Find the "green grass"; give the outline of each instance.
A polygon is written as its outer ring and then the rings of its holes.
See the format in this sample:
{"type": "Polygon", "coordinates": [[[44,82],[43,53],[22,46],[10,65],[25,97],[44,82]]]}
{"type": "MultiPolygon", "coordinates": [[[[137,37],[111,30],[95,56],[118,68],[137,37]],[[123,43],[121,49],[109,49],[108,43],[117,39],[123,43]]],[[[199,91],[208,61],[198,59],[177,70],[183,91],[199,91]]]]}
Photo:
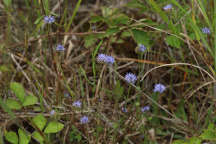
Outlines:
{"type": "Polygon", "coordinates": [[[67,143],[90,144],[105,143],[138,144],[159,144],[163,143],[182,144],[201,144],[205,142],[216,143],[216,131],[215,96],[216,44],[216,7],[216,2],[212,0],[207,1],[197,0],[188,1],[166,0],[143,0],[119,1],[115,0],[107,1],[101,0],[96,7],[96,1],[79,0],[75,2],[67,0],[42,0],[34,1],[22,0],[18,1],[4,0],[0,18],[1,25],[0,34],[0,117],[1,124],[0,143],[23,144],[33,143],[50,144],[67,143]],[[107,64],[98,61],[98,54],[105,54],[115,59],[114,64],[107,64]],[[126,81],[124,77],[129,72],[137,75],[137,81],[133,84],[126,81]],[[160,83],[167,87],[162,93],[154,92],[155,85],[160,83]],[[45,23],[43,18],[47,15],[55,16],[55,22],[50,24],[45,23]],[[88,123],[82,124],[79,120],[84,116],[88,116],[88,123]],[[65,51],[55,51],[58,44],[64,45],[65,51]],[[145,45],[146,49],[143,53],[139,51],[139,44],[145,45]],[[201,30],[205,27],[209,28],[211,34],[206,34],[201,30]],[[166,11],[162,8],[168,4],[172,4],[172,8],[166,11]],[[72,104],[78,100],[82,103],[81,107],[77,107],[72,104]],[[151,106],[149,111],[142,112],[143,106],[151,106]]]}

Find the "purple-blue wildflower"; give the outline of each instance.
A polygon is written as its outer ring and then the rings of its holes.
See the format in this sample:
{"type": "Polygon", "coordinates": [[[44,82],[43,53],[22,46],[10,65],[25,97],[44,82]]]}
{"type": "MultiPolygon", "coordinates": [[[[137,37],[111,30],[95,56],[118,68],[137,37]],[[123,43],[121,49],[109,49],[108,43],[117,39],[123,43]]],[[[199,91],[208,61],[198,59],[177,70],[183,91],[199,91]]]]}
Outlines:
{"type": "Polygon", "coordinates": [[[80,108],[82,104],[79,100],[72,103],[74,104],[71,104],[75,107],[76,107],[80,108]]]}
{"type": "Polygon", "coordinates": [[[111,56],[109,56],[105,54],[99,54],[97,57],[97,61],[100,63],[105,63],[110,65],[114,63],[115,61],[115,59],[111,56]]]}
{"type": "Polygon", "coordinates": [[[160,84],[155,84],[154,90],[152,91],[162,93],[166,88],[164,85],[159,83],[160,84]]]}
{"type": "Polygon", "coordinates": [[[56,48],[56,51],[64,51],[65,49],[63,45],[59,44],[58,44],[56,48]]]}
{"type": "Polygon", "coordinates": [[[54,115],[55,114],[55,110],[51,110],[50,113],[50,115],[54,115]]]}
{"type": "Polygon", "coordinates": [[[121,108],[122,112],[127,113],[128,111],[126,107],[123,107],[121,108]]]}
{"type": "Polygon", "coordinates": [[[171,9],[172,9],[172,4],[169,4],[165,6],[164,5],[163,10],[167,11],[171,9]]]}
{"type": "Polygon", "coordinates": [[[83,116],[80,120],[81,125],[82,124],[85,124],[89,122],[89,120],[87,116],[83,116]]]}
{"type": "Polygon", "coordinates": [[[45,16],[44,18],[44,22],[50,24],[55,22],[55,20],[54,16],[48,15],[50,16],[45,16]]]}
{"type": "Polygon", "coordinates": [[[141,112],[145,112],[150,110],[150,106],[145,106],[141,108],[141,112]]]}
{"type": "Polygon", "coordinates": [[[138,51],[143,52],[147,49],[146,48],[143,44],[139,44],[139,48],[138,51]]]}
{"type": "Polygon", "coordinates": [[[137,78],[135,74],[131,73],[127,73],[125,76],[125,80],[129,83],[135,84],[134,83],[136,82],[137,78]]]}
{"type": "Polygon", "coordinates": [[[206,34],[210,34],[211,33],[209,28],[205,27],[203,28],[202,29],[202,33],[206,34]]]}

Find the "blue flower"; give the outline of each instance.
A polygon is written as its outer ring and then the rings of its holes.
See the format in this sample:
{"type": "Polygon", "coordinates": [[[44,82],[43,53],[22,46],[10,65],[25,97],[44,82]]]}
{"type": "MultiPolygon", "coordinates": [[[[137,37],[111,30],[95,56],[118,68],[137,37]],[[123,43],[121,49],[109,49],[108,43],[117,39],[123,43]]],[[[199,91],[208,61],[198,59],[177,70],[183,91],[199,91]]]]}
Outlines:
{"type": "Polygon", "coordinates": [[[211,33],[209,28],[205,27],[203,29],[202,27],[202,32],[205,34],[210,34],[211,33]]]}
{"type": "Polygon", "coordinates": [[[76,107],[80,108],[82,104],[80,101],[75,101],[75,103],[74,101],[72,105],[75,107],[76,107]]]}
{"type": "Polygon", "coordinates": [[[110,65],[114,63],[115,61],[115,59],[111,56],[109,56],[105,54],[99,54],[97,57],[97,61],[100,63],[105,63],[110,65]]]}
{"type": "Polygon", "coordinates": [[[50,115],[54,115],[55,114],[55,110],[51,110],[50,113],[50,115]]]}
{"type": "Polygon", "coordinates": [[[56,51],[64,51],[65,49],[63,45],[59,44],[58,44],[56,48],[56,51]]]}
{"type": "Polygon", "coordinates": [[[55,20],[54,16],[50,16],[52,15],[48,16],[45,16],[44,18],[44,22],[50,24],[55,22],[55,20]]]}
{"type": "Polygon", "coordinates": [[[172,4],[169,4],[165,6],[164,5],[163,10],[167,11],[171,9],[172,9],[172,4]]]}
{"type": "Polygon", "coordinates": [[[80,120],[81,125],[82,124],[85,124],[89,122],[89,120],[87,116],[83,116],[80,120]]]}
{"type": "Polygon", "coordinates": [[[139,47],[138,51],[143,52],[147,49],[146,48],[144,45],[140,44],[139,43],[139,47]]]}
{"type": "Polygon", "coordinates": [[[145,112],[150,110],[150,106],[145,106],[141,108],[141,112],[145,112]]]}
{"type": "Polygon", "coordinates": [[[126,107],[123,107],[121,108],[122,112],[127,113],[128,111],[126,107]]]}
{"type": "Polygon", "coordinates": [[[134,84],[135,83],[137,79],[136,75],[135,75],[132,73],[127,73],[125,76],[125,80],[129,83],[130,83],[134,84]]]}
{"type": "Polygon", "coordinates": [[[166,88],[164,85],[159,83],[160,84],[156,84],[153,91],[156,92],[162,93],[166,88]]]}

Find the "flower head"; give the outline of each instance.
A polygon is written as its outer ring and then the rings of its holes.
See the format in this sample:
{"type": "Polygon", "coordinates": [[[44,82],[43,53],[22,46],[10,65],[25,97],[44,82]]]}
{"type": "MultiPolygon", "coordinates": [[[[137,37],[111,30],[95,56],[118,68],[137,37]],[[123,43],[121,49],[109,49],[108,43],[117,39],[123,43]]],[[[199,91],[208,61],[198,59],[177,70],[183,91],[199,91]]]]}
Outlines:
{"type": "Polygon", "coordinates": [[[50,24],[55,22],[55,20],[54,16],[48,15],[50,16],[45,16],[44,18],[44,22],[50,24]]]}
{"type": "Polygon", "coordinates": [[[160,84],[156,84],[153,91],[156,92],[162,93],[166,88],[164,85],[159,83],[160,84]]]}
{"type": "Polygon", "coordinates": [[[205,27],[203,28],[202,29],[202,33],[206,34],[210,34],[211,33],[209,28],[205,27]]]}
{"type": "Polygon", "coordinates": [[[141,112],[145,112],[150,110],[150,106],[145,106],[141,108],[141,112]]]}
{"type": "Polygon", "coordinates": [[[89,120],[87,116],[83,116],[80,120],[81,125],[82,124],[85,124],[89,122],[89,120]]]}
{"type": "Polygon", "coordinates": [[[103,63],[110,64],[110,65],[114,63],[115,61],[115,59],[111,56],[109,56],[105,54],[100,54],[97,56],[97,60],[99,63],[103,63]]]}
{"type": "Polygon", "coordinates": [[[126,107],[123,107],[121,108],[122,112],[127,113],[128,111],[126,107]]]}
{"type": "Polygon", "coordinates": [[[127,73],[125,76],[125,80],[129,83],[135,84],[134,83],[136,82],[137,78],[135,74],[131,73],[127,73]]]}
{"type": "Polygon", "coordinates": [[[71,104],[75,107],[76,107],[80,108],[82,104],[79,100],[72,103],[74,104],[71,104]]]}
{"type": "Polygon", "coordinates": [[[165,6],[164,5],[163,10],[167,11],[171,9],[172,9],[172,4],[169,4],[165,6]]]}
{"type": "Polygon", "coordinates": [[[50,113],[50,115],[54,115],[55,114],[55,110],[51,110],[50,113]]]}
{"type": "Polygon", "coordinates": [[[139,43],[139,47],[138,51],[143,52],[147,49],[146,48],[144,45],[140,44],[139,43]]]}
{"type": "Polygon", "coordinates": [[[59,44],[58,44],[56,48],[56,51],[64,51],[65,49],[63,45],[59,44]]]}

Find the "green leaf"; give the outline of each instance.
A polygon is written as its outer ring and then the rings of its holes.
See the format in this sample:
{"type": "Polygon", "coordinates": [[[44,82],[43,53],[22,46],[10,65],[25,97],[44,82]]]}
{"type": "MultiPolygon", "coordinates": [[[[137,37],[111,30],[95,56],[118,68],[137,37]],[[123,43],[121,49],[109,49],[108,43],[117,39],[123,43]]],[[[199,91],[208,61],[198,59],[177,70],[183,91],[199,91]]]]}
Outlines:
{"type": "Polygon", "coordinates": [[[187,120],[187,115],[184,108],[185,103],[184,105],[184,100],[181,100],[177,107],[177,109],[176,113],[175,113],[177,117],[184,119],[186,122],[187,120]]]}
{"type": "Polygon", "coordinates": [[[130,31],[123,31],[121,35],[122,38],[128,37],[132,36],[131,35],[130,31]]]}
{"type": "Polygon", "coordinates": [[[25,97],[25,99],[23,103],[23,106],[27,106],[36,104],[38,102],[38,98],[32,94],[28,95],[30,96],[25,97]]]}
{"type": "Polygon", "coordinates": [[[120,24],[125,24],[125,25],[129,24],[130,19],[129,18],[129,17],[123,14],[121,14],[112,19],[113,25],[116,26],[120,24]]]}
{"type": "Polygon", "coordinates": [[[89,35],[85,37],[84,40],[85,42],[84,43],[85,47],[89,47],[93,45],[93,43],[94,45],[97,40],[95,37],[95,35],[89,35]]]}
{"type": "Polygon", "coordinates": [[[115,11],[115,9],[106,7],[102,7],[102,16],[105,17],[110,17],[115,11]]]}
{"type": "Polygon", "coordinates": [[[200,138],[196,137],[192,137],[188,140],[190,141],[186,143],[189,144],[201,144],[201,140],[202,141],[200,138]]]}
{"type": "Polygon", "coordinates": [[[120,31],[119,28],[110,28],[106,30],[106,35],[107,37],[114,34],[118,33],[120,31]]]}
{"type": "Polygon", "coordinates": [[[0,71],[3,72],[9,72],[11,70],[7,67],[9,66],[3,65],[0,66],[0,71]]]}
{"type": "Polygon", "coordinates": [[[32,137],[38,141],[39,142],[41,143],[39,144],[43,144],[44,139],[43,138],[40,134],[39,132],[35,131],[32,133],[32,137]]]}
{"type": "Polygon", "coordinates": [[[75,137],[78,142],[80,142],[82,140],[82,136],[80,135],[76,135],[75,137]]]}
{"type": "Polygon", "coordinates": [[[13,0],[3,0],[4,4],[8,7],[11,5],[12,1],[13,0]]]}
{"type": "Polygon", "coordinates": [[[5,135],[6,140],[11,143],[14,144],[18,144],[18,137],[16,133],[12,131],[8,132],[6,132],[5,135]]]}
{"type": "Polygon", "coordinates": [[[150,42],[150,40],[146,32],[140,30],[134,29],[132,31],[134,37],[133,37],[135,41],[139,44],[142,44],[148,47],[150,42]]]}
{"type": "Polygon", "coordinates": [[[19,144],[28,144],[30,142],[31,136],[27,134],[25,133],[27,132],[25,132],[21,129],[18,130],[19,138],[19,144]]]}
{"type": "Polygon", "coordinates": [[[10,85],[10,89],[14,92],[16,96],[21,102],[22,103],[23,103],[25,95],[25,91],[23,87],[20,83],[15,82],[11,82],[10,85]]]}
{"type": "Polygon", "coordinates": [[[140,0],[132,0],[127,3],[127,7],[132,8],[138,8],[141,13],[142,11],[142,13],[147,10],[147,6],[139,1],[140,0]]]}
{"type": "Polygon", "coordinates": [[[184,140],[176,140],[172,143],[175,144],[186,144],[184,140]]]}
{"type": "Polygon", "coordinates": [[[15,100],[14,99],[10,99],[10,98],[6,100],[6,104],[10,109],[19,110],[22,108],[21,104],[15,100]]]}
{"type": "Polygon", "coordinates": [[[49,122],[48,126],[45,128],[44,133],[56,133],[60,131],[64,128],[64,125],[61,123],[54,121],[50,122],[49,122]]]}
{"type": "Polygon", "coordinates": [[[98,22],[103,21],[103,17],[99,16],[94,16],[90,18],[92,19],[88,22],[93,23],[94,23],[98,22]]]}
{"type": "Polygon", "coordinates": [[[167,36],[165,42],[166,40],[166,43],[170,46],[177,48],[180,48],[181,46],[181,42],[177,37],[173,36],[167,36]]]}
{"type": "Polygon", "coordinates": [[[202,138],[204,140],[209,140],[216,141],[216,129],[214,125],[215,124],[210,123],[212,124],[209,124],[208,128],[205,130],[204,131],[200,136],[200,138],[202,138]]]}
{"type": "Polygon", "coordinates": [[[35,125],[41,130],[43,130],[43,129],[45,126],[47,121],[45,117],[41,114],[37,115],[37,116],[32,119],[34,120],[32,120],[35,125]]]}
{"type": "Polygon", "coordinates": [[[120,81],[117,81],[117,84],[116,84],[114,89],[113,92],[118,100],[119,99],[122,97],[124,90],[125,89],[121,86],[120,81]]]}
{"type": "Polygon", "coordinates": [[[44,16],[41,16],[37,18],[34,23],[35,25],[39,24],[41,20],[44,16]]]}

